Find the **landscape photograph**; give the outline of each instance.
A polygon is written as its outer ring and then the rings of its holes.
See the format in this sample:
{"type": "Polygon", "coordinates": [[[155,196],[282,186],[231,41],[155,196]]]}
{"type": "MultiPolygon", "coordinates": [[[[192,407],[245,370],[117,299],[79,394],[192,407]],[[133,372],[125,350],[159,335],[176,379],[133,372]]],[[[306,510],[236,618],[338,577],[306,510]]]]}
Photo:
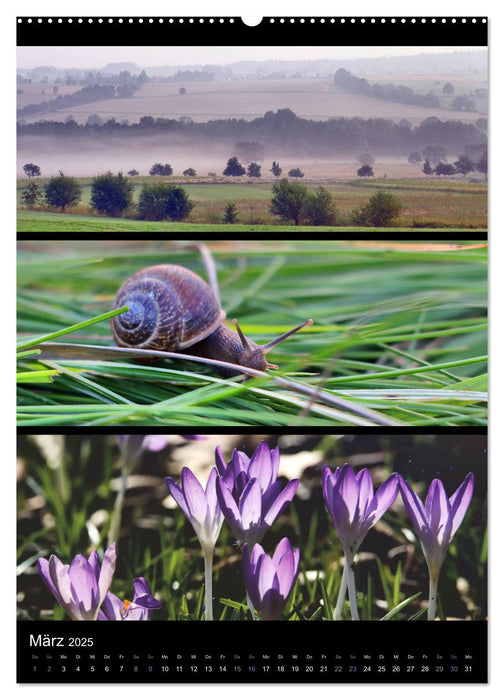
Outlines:
{"type": "Polygon", "coordinates": [[[18,47],[17,74],[17,215],[19,232],[138,231],[255,231],[414,230],[485,230],[487,225],[487,140],[488,72],[486,49],[479,47],[358,47],[291,47],[285,46],[227,47],[43,47],[18,47]]]}

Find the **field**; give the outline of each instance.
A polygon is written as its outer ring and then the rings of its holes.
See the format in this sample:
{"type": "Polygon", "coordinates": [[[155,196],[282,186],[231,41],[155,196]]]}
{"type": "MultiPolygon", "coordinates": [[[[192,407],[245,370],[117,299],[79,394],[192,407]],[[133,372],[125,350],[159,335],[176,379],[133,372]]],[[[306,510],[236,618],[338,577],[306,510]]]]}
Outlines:
{"type": "MultiPolygon", "coordinates": [[[[270,110],[288,108],[295,112],[297,116],[310,119],[328,119],[334,117],[379,117],[396,121],[407,119],[415,126],[425,119],[434,116],[444,120],[448,119],[466,122],[473,122],[487,112],[485,101],[479,101],[477,112],[456,111],[443,108],[428,108],[391,102],[374,98],[340,92],[334,89],[331,78],[302,78],[281,80],[257,79],[205,82],[177,83],[147,83],[132,97],[91,103],[62,109],[42,115],[44,119],[62,121],[71,115],[79,123],[85,123],[90,114],[99,114],[104,120],[114,118],[119,121],[127,118],[132,124],[145,115],[176,119],[187,117],[199,122],[217,119],[232,118],[250,120],[262,116],[270,110]],[[178,94],[181,87],[186,88],[186,94],[178,94]]],[[[40,114],[26,119],[30,122],[39,120],[40,114]]],[[[486,86],[482,81],[476,81],[475,86],[486,86]]],[[[397,83],[405,84],[409,81],[404,78],[397,83]]],[[[460,93],[457,89],[452,98],[460,93]]],[[[42,101],[38,97],[34,102],[42,101]]]]}
{"type": "MultiPolygon", "coordinates": [[[[79,178],[84,195],[80,205],[68,210],[66,214],[18,209],[18,232],[70,230],[78,231],[105,230],[191,230],[191,226],[210,225],[220,230],[226,204],[232,202],[237,206],[238,216],[237,223],[249,230],[251,226],[267,226],[286,224],[269,212],[272,181],[219,183],[201,181],[196,185],[173,177],[172,181],[181,183],[195,205],[186,224],[161,224],[122,219],[110,219],[92,216],[89,203],[91,178],[79,178]]],[[[315,189],[320,183],[330,191],[340,215],[341,226],[351,226],[351,211],[364,205],[377,190],[385,190],[393,193],[399,198],[404,207],[394,226],[400,229],[429,227],[433,229],[446,227],[484,229],[487,221],[486,212],[487,187],[485,182],[470,182],[461,180],[401,179],[381,179],[336,181],[329,179],[305,182],[310,189],[315,189]]],[[[135,179],[137,197],[142,183],[154,179],[139,177],[135,179]]],[[[27,182],[18,181],[18,195],[27,182]]]]}
{"type": "Polygon", "coordinates": [[[59,425],[192,426],[192,432],[200,426],[276,425],[311,426],[443,426],[486,425],[486,247],[480,242],[322,241],[221,240],[209,243],[217,266],[223,307],[230,319],[237,318],[245,333],[260,345],[311,318],[315,322],[281,344],[267,357],[281,369],[245,382],[219,377],[214,368],[198,361],[184,362],[178,357],[146,366],[136,363],[113,347],[108,318],[118,288],[131,274],[148,265],[173,262],[205,275],[199,254],[175,241],[164,242],[154,235],[152,240],[123,241],[33,240],[19,243],[18,263],[19,399],[18,425],[26,426],[59,425]],[[65,350],[51,350],[40,362],[32,348],[44,339],[73,343],[65,350]]]}

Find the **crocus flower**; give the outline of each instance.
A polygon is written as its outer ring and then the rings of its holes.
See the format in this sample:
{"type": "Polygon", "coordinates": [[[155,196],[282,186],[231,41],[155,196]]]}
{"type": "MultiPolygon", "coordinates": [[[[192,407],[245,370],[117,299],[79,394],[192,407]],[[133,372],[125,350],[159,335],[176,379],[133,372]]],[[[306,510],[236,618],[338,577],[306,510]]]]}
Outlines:
{"type": "Polygon", "coordinates": [[[277,519],[293,499],[300,480],[292,480],[284,487],[278,478],[279,456],[278,447],[272,450],[262,441],[250,459],[240,451],[235,450],[229,464],[225,463],[219,447],[216,451],[216,464],[220,477],[217,482],[217,496],[221,509],[237,540],[242,543],[246,543],[251,547],[260,542],[266,531],[277,519]]]}
{"type": "Polygon", "coordinates": [[[64,565],[54,554],[48,559],[38,558],[38,570],[45,584],[72,620],[96,620],[101,606],[105,598],[112,581],[116,563],[116,548],[114,542],[106,549],[101,567],[96,550],[92,552],[88,560],[81,554],[77,555],[69,565],[64,565]]]}
{"type": "Polygon", "coordinates": [[[145,578],[140,577],[133,580],[134,595],[132,601],[126,600],[122,601],[116,596],[109,591],[106,596],[98,616],[98,620],[149,620],[151,612],[151,610],[162,608],[162,603],[154,597],[153,597],[149,586],[145,578]]]}
{"type": "Polygon", "coordinates": [[[345,556],[345,568],[337,604],[334,614],[335,619],[340,619],[345,595],[348,586],[352,615],[352,619],[358,619],[353,566],[353,560],[367,532],[377,522],[396,499],[398,491],[398,474],[391,474],[375,493],[370,472],[366,467],[355,474],[350,464],[344,464],[341,468],[337,467],[334,472],[324,465],[322,471],[322,482],[324,499],[337,533],[342,543],[345,556]]]}
{"type": "Polygon", "coordinates": [[[272,557],[266,555],[261,545],[255,544],[250,554],[249,545],[245,544],[243,549],[242,566],[247,592],[254,606],[263,620],[270,620],[279,619],[282,615],[298,574],[300,557],[299,549],[293,549],[288,538],[283,538],[279,543],[272,557]]]}
{"type": "Polygon", "coordinates": [[[224,517],[218,502],[216,493],[217,471],[215,467],[211,471],[205,490],[190,470],[185,466],[182,471],[181,487],[170,476],[165,479],[169,491],[190,522],[202,547],[205,566],[205,593],[206,597],[205,608],[206,620],[213,619],[212,612],[212,564],[214,548],[221,529],[224,517]]]}
{"type": "Polygon", "coordinates": [[[349,464],[344,464],[342,468],[336,467],[334,474],[325,464],[322,469],[322,479],[324,499],[337,533],[342,543],[344,549],[355,554],[367,533],[377,522],[396,499],[398,491],[398,475],[394,473],[374,492],[374,488],[370,472],[367,468],[361,469],[356,475],[349,464]]]}
{"type": "Polygon", "coordinates": [[[455,492],[448,499],[443,483],[437,478],[431,482],[426,496],[425,505],[407,481],[399,477],[399,487],[404,504],[421,545],[428,568],[430,581],[428,620],[435,620],[437,590],[440,570],[445,559],[450,542],[460,525],[466,513],[471,501],[474,489],[474,473],[469,473],[455,492]]]}
{"type": "Polygon", "coordinates": [[[182,472],[181,487],[170,476],[165,479],[168,488],[172,496],[187,517],[194,529],[202,548],[209,547],[213,549],[218,538],[223,522],[223,516],[217,500],[216,491],[217,471],[214,467],[210,473],[205,490],[189,468],[183,467],[182,472]]]}
{"type": "Polygon", "coordinates": [[[216,466],[220,476],[227,484],[235,497],[239,497],[249,479],[258,478],[263,493],[277,480],[278,476],[280,454],[278,447],[270,450],[267,444],[263,441],[258,446],[250,459],[244,452],[234,449],[230,460],[227,464],[223,456],[221,446],[217,447],[215,452],[216,466]]]}

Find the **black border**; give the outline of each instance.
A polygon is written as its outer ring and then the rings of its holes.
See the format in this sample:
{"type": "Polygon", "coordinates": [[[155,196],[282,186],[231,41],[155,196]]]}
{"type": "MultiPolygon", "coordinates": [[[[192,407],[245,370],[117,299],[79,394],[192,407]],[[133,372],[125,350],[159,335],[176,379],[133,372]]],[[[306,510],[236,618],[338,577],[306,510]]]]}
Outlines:
{"type": "Polygon", "coordinates": [[[488,22],[486,17],[477,16],[467,17],[425,17],[417,16],[395,17],[315,17],[308,15],[304,17],[264,17],[257,27],[249,27],[238,17],[147,17],[130,16],[114,17],[66,16],[57,15],[50,17],[30,17],[22,16],[17,18],[17,46],[84,45],[136,46],[145,44],[162,46],[203,45],[351,45],[486,46],[488,38],[488,22]]]}
{"type": "Polygon", "coordinates": [[[488,681],[487,669],[488,621],[405,622],[383,621],[342,621],[334,623],[323,621],[271,622],[236,621],[192,622],[188,621],[154,622],[143,624],[117,622],[19,621],[17,628],[17,681],[23,683],[107,682],[112,683],[343,683],[484,683],[488,681]],[[29,647],[30,636],[46,635],[48,639],[62,639],[62,647],[29,647]],[[68,637],[92,638],[93,647],[68,648],[68,637]],[[226,672],[218,672],[221,664],[226,666],[226,672]],[[162,665],[169,668],[168,672],[161,672],[162,665]],[[205,666],[212,666],[212,672],[205,671],[205,666]],[[81,667],[80,673],[75,671],[76,664],[81,667]],[[293,664],[300,670],[292,671],[293,664]],[[81,658],[75,662],[75,653],[81,658]],[[120,664],[125,670],[119,673],[120,664]],[[63,664],[66,672],[59,670],[63,664]]]}

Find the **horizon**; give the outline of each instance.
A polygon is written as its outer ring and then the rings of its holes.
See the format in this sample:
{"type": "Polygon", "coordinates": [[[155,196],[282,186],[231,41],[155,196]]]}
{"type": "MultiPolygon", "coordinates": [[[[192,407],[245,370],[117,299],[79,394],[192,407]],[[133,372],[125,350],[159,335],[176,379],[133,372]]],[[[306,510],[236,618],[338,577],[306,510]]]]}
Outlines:
{"type": "Polygon", "coordinates": [[[487,48],[461,46],[422,46],[418,47],[404,46],[356,46],[334,47],[312,46],[303,47],[295,46],[183,46],[171,47],[137,46],[131,47],[109,46],[53,46],[49,47],[37,46],[17,47],[17,70],[31,70],[43,67],[50,67],[62,70],[100,69],[111,63],[135,63],[139,69],[202,65],[215,65],[224,66],[240,62],[262,62],[275,61],[282,62],[355,60],[395,58],[436,54],[477,53],[486,52],[487,48]],[[159,52],[163,52],[163,58],[159,59],[159,52]]]}

